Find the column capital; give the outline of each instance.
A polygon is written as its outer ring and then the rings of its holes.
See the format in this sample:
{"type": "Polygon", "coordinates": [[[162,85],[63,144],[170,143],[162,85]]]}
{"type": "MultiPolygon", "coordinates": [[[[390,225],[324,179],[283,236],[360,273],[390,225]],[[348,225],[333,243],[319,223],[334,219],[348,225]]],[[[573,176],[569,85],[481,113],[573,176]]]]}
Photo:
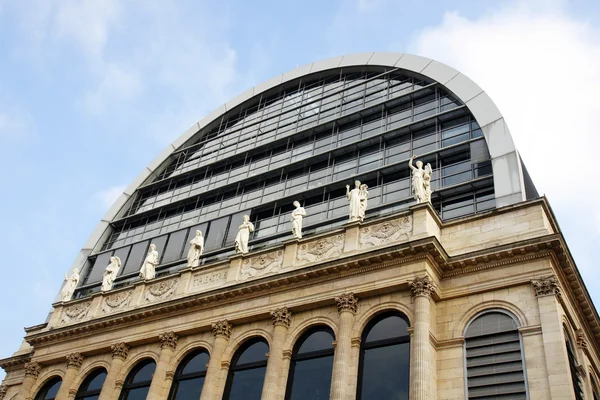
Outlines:
{"type": "Polygon", "coordinates": [[[2,385],[1,387],[0,385],[0,400],[4,399],[5,396],[7,392],[8,388],[6,386],[2,385]]]}
{"type": "Polygon", "coordinates": [[[280,307],[270,312],[271,318],[272,316],[274,326],[279,325],[285,326],[288,329],[291,323],[292,312],[286,307],[280,307]]]}
{"type": "Polygon", "coordinates": [[[338,297],[334,298],[337,304],[338,312],[341,313],[345,311],[350,311],[348,312],[356,313],[358,304],[358,298],[351,291],[350,293],[343,293],[338,297]]]}
{"type": "Polygon", "coordinates": [[[431,299],[432,294],[435,292],[435,288],[434,284],[430,280],[428,275],[423,277],[416,277],[413,281],[409,283],[409,285],[411,292],[411,296],[414,298],[419,296],[423,296],[431,299]]]}
{"type": "Polygon", "coordinates": [[[168,331],[159,335],[159,339],[161,343],[161,348],[163,349],[168,348],[172,350],[176,349],[179,337],[172,331],[168,331]]]}
{"type": "Polygon", "coordinates": [[[37,378],[38,377],[40,373],[42,368],[40,364],[34,361],[29,363],[25,364],[24,369],[25,367],[25,375],[27,376],[31,376],[35,378],[37,378]]]}
{"type": "Polygon", "coordinates": [[[561,291],[560,286],[558,280],[555,275],[551,275],[532,280],[531,279],[531,283],[535,292],[535,296],[538,297],[551,295],[561,296],[561,291]]]}
{"type": "Polygon", "coordinates": [[[216,337],[218,336],[222,336],[228,339],[230,338],[231,334],[232,325],[228,320],[224,319],[216,322],[212,324],[213,335],[216,337]]]}
{"type": "Polygon", "coordinates": [[[128,355],[130,348],[126,343],[122,342],[112,345],[111,346],[112,358],[119,358],[123,360],[125,360],[128,356],[128,355]]]}
{"type": "Polygon", "coordinates": [[[67,363],[67,367],[69,368],[73,368],[78,369],[80,368],[83,362],[84,358],[79,352],[75,352],[66,356],[67,363]]]}

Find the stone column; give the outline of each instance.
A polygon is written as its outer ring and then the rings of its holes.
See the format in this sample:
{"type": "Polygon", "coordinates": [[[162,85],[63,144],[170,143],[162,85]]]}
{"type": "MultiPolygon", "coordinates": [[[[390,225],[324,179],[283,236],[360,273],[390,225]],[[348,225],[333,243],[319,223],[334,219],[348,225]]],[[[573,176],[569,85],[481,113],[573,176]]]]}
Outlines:
{"type": "Polygon", "coordinates": [[[212,324],[212,328],[215,339],[209,361],[206,375],[200,399],[203,400],[220,400],[223,394],[226,379],[221,379],[221,367],[223,354],[228,344],[231,333],[232,326],[228,320],[221,320],[212,324]]]}
{"type": "Polygon", "coordinates": [[[159,335],[159,339],[161,343],[161,349],[158,362],[154,373],[147,397],[147,400],[161,400],[166,399],[170,388],[171,380],[167,379],[167,373],[170,369],[170,364],[178,341],[178,337],[172,330],[159,335]]]}
{"type": "Polygon", "coordinates": [[[431,389],[431,383],[433,367],[431,356],[431,348],[429,339],[430,333],[430,298],[435,289],[428,276],[423,277],[417,277],[414,281],[410,282],[410,288],[414,303],[414,328],[411,345],[412,355],[412,364],[410,369],[411,383],[410,393],[411,400],[427,400],[434,399],[435,396],[431,389]]]}
{"type": "Polygon", "coordinates": [[[355,314],[357,310],[358,300],[353,293],[345,293],[335,299],[337,304],[339,315],[339,323],[334,358],[330,399],[335,400],[347,400],[349,394],[349,379],[352,360],[351,338],[355,314]]]}
{"type": "Polygon", "coordinates": [[[41,371],[41,366],[36,361],[25,364],[25,378],[22,384],[16,397],[16,400],[28,400],[33,397],[34,394],[30,393],[41,371]]]}
{"type": "Polygon", "coordinates": [[[123,364],[127,357],[130,349],[128,345],[122,342],[111,346],[112,356],[112,361],[99,396],[99,400],[112,400],[118,398],[119,395],[116,383],[118,377],[120,376],[123,364]]]}
{"type": "Polygon", "coordinates": [[[76,388],[74,393],[70,393],[70,389],[74,381],[78,374],[84,358],[80,353],[77,352],[70,354],[66,357],[67,361],[67,369],[59,389],[56,396],[57,399],[71,399],[75,397],[76,393],[76,388]]]}
{"type": "Polygon", "coordinates": [[[548,376],[550,399],[562,399],[573,398],[574,394],[574,390],[571,378],[562,319],[562,310],[558,299],[561,295],[558,279],[553,275],[531,281],[535,294],[537,298],[540,318],[540,323],[542,330],[542,337],[548,376]]]}
{"type": "Polygon", "coordinates": [[[273,333],[271,346],[269,350],[269,354],[262,394],[262,400],[274,400],[279,398],[279,383],[283,362],[283,348],[285,341],[287,332],[291,322],[292,313],[286,307],[282,307],[270,312],[273,319],[273,333]]]}

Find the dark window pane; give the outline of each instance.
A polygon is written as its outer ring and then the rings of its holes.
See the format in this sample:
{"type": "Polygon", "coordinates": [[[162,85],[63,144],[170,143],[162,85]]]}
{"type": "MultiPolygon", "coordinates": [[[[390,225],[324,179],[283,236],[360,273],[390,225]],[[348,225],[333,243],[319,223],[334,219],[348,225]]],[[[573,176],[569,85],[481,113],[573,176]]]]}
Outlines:
{"type": "Polygon", "coordinates": [[[161,259],[160,257],[164,256],[165,245],[167,241],[167,236],[169,235],[164,235],[153,239],[152,238],[150,242],[156,246],[156,249],[159,255],[159,260],[161,259]]]}
{"type": "MultiPolygon", "coordinates": [[[[225,217],[213,221],[210,223],[208,235],[205,238],[205,251],[208,251],[220,249],[223,247],[223,242],[228,224],[229,220],[229,217],[225,217]]],[[[236,227],[241,225],[241,221],[236,227]]]]}
{"type": "Polygon", "coordinates": [[[126,264],[122,271],[121,275],[130,273],[138,271],[144,258],[145,258],[148,246],[148,241],[144,241],[133,245],[129,256],[126,264]]]}
{"type": "Polygon", "coordinates": [[[409,343],[399,344],[366,350],[363,357],[361,395],[361,399],[365,400],[376,399],[381,399],[408,400],[409,380],[409,343]]]}
{"type": "Polygon", "coordinates": [[[394,315],[384,319],[375,324],[370,330],[366,338],[365,343],[402,336],[408,335],[408,330],[407,332],[408,324],[403,318],[394,315]]]}
{"type": "Polygon", "coordinates": [[[308,336],[303,342],[298,350],[298,354],[301,354],[321,350],[329,349],[333,349],[333,345],[332,343],[334,339],[330,332],[324,331],[317,331],[308,336]]]}
{"type": "Polygon", "coordinates": [[[195,237],[197,229],[201,231],[204,237],[206,237],[208,223],[203,223],[191,227],[188,232],[186,240],[184,246],[184,254],[187,255],[187,251],[189,250],[189,245],[191,241],[194,237],[195,237]]]}
{"type": "Polygon", "coordinates": [[[198,354],[188,361],[184,368],[182,369],[181,374],[186,374],[200,372],[206,370],[206,365],[209,361],[209,357],[208,353],[203,352],[198,354]]]}
{"type": "Polygon", "coordinates": [[[238,228],[243,222],[243,215],[250,215],[251,210],[247,210],[239,213],[234,214],[231,219],[231,223],[229,229],[225,245],[234,245],[235,238],[238,232],[238,228]]]}
{"type": "Polygon", "coordinates": [[[61,385],[62,381],[60,378],[53,378],[45,384],[36,397],[36,400],[51,400],[55,398],[58,391],[61,385]]]}
{"type": "Polygon", "coordinates": [[[137,372],[131,381],[131,383],[138,383],[142,382],[151,381],[155,370],[156,364],[153,362],[149,362],[149,363],[145,365],[140,369],[137,372]]]}
{"type": "Polygon", "coordinates": [[[262,391],[266,369],[266,366],[264,367],[232,372],[230,378],[232,381],[231,389],[228,397],[223,397],[231,400],[260,400],[261,398],[262,391]]]}
{"type": "Polygon", "coordinates": [[[266,360],[266,355],[269,351],[269,347],[265,342],[259,341],[249,346],[237,360],[236,365],[240,365],[253,362],[262,361],[266,360]]]}
{"type": "MultiPolygon", "coordinates": [[[[296,361],[294,367],[294,372],[293,381],[290,382],[291,388],[290,400],[296,400],[310,399],[313,400],[325,400],[329,399],[333,362],[333,355],[312,359],[296,361]]],[[[327,332],[318,332],[322,334],[327,332]]]]}
{"type": "Polygon", "coordinates": [[[122,266],[126,264],[129,253],[131,249],[131,246],[127,246],[115,250],[113,255],[117,257],[121,260],[121,264],[122,266]]]}
{"type": "Polygon", "coordinates": [[[145,387],[128,390],[122,400],[146,400],[149,389],[149,385],[148,387],[145,387]]]}
{"type": "Polygon", "coordinates": [[[167,245],[162,258],[162,263],[167,263],[181,259],[182,250],[184,245],[184,241],[187,235],[187,230],[179,230],[181,231],[174,232],[170,234],[167,245]]]}
{"type": "Polygon", "coordinates": [[[108,252],[98,255],[86,283],[92,283],[101,281],[104,272],[106,267],[109,263],[109,260],[112,255],[112,251],[108,251],[108,252]]]}
{"type": "Polygon", "coordinates": [[[200,377],[202,378],[197,378],[180,381],[175,383],[177,386],[175,394],[172,400],[199,400],[202,390],[205,377],[200,377]]]}

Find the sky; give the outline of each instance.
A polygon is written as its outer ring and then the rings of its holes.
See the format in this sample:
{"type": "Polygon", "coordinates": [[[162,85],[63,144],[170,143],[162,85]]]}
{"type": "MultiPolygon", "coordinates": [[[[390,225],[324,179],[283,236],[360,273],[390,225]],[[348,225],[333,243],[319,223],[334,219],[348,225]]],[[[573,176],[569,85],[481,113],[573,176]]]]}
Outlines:
{"type": "Polygon", "coordinates": [[[376,51],[408,52],[442,61],[469,76],[491,96],[506,119],[517,147],[540,193],[547,196],[595,304],[600,304],[600,272],[592,251],[600,244],[600,209],[594,202],[600,195],[600,182],[593,163],[595,151],[600,145],[600,111],[597,96],[600,91],[600,2],[549,0],[429,0],[298,0],[293,1],[227,0],[216,2],[197,0],[0,0],[0,210],[4,211],[0,226],[0,325],[0,358],[8,357],[19,348],[26,327],[44,322],[64,277],[90,233],[122,191],[160,151],[202,117],[241,92],[287,70],[325,58],[352,53],[376,51]]]}

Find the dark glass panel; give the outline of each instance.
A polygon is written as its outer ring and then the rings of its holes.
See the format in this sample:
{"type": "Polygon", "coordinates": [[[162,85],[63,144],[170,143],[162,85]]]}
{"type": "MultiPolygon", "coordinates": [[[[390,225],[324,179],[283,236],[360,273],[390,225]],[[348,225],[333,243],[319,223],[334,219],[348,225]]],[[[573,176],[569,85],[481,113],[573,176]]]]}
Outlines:
{"type": "Polygon", "coordinates": [[[127,262],[122,270],[121,275],[130,273],[138,271],[141,266],[141,264],[146,255],[148,246],[148,241],[144,241],[133,245],[129,256],[127,262]]]}
{"type": "Polygon", "coordinates": [[[329,399],[331,384],[333,361],[333,355],[323,357],[298,361],[295,362],[294,369],[294,376],[291,388],[290,400],[301,400],[305,399],[318,400],[324,400],[329,399]]]}
{"type": "Polygon", "coordinates": [[[55,399],[55,397],[59,389],[62,382],[61,378],[57,377],[53,378],[46,383],[38,393],[35,398],[35,400],[51,400],[55,399]]]}
{"type": "Polygon", "coordinates": [[[408,335],[408,323],[402,318],[400,316],[392,315],[376,323],[370,330],[366,338],[365,343],[408,335]]]}
{"type": "Polygon", "coordinates": [[[409,362],[410,356],[408,343],[402,343],[383,347],[370,349],[366,350],[363,356],[361,393],[361,399],[365,400],[376,399],[383,399],[408,400],[409,386],[409,362]]]}
{"type": "Polygon", "coordinates": [[[151,381],[156,367],[156,365],[153,361],[146,364],[137,371],[134,376],[130,383],[138,383],[142,382],[151,381]]]}
{"type": "Polygon", "coordinates": [[[112,251],[108,251],[97,256],[96,260],[93,265],[92,270],[88,278],[86,283],[92,283],[101,281],[104,272],[106,267],[109,263],[110,258],[112,255],[112,251]]]}
{"type": "Polygon", "coordinates": [[[94,377],[89,383],[87,387],[87,391],[89,391],[101,389],[104,383],[107,373],[103,370],[94,377]]]}
{"type": "Polygon", "coordinates": [[[181,259],[185,239],[187,236],[187,230],[179,230],[181,231],[174,232],[170,234],[162,259],[162,263],[167,263],[181,259]]]}
{"type": "Polygon", "coordinates": [[[177,386],[176,392],[172,399],[175,400],[198,400],[201,394],[205,378],[201,377],[176,382],[177,386]]]}
{"type": "Polygon", "coordinates": [[[263,386],[266,369],[266,366],[262,367],[239,371],[237,371],[230,373],[230,378],[232,381],[231,389],[228,397],[224,397],[224,399],[233,400],[260,400],[263,386]]]}
{"type": "Polygon", "coordinates": [[[203,223],[191,227],[188,232],[184,247],[185,250],[184,253],[187,254],[187,249],[189,249],[189,244],[196,234],[196,231],[199,230],[201,231],[204,237],[206,237],[208,223],[203,223]]]}
{"type": "MultiPolygon", "coordinates": [[[[243,222],[243,215],[250,215],[251,210],[246,210],[241,212],[234,214],[231,219],[231,223],[228,232],[226,240],[225,245],[234,245],[235,238],[238,232],[238,228],[243,222]]],[[[251,236],[252,238],[252,233],[251,236]]]]}
{"type": "Polygon", "coordinates": [[[311,334],[303,341],[298,350],[298,354],[301,354],[316,351],[329,349],[333,349],[333,338],[332,334],[326,331],[318,331],[311,334]]]}
{"type": "Polygon", "coordinates": [[[229,217],[224,217],[218,219],[211,222],[209,228],[208,235],[205,235],[205,251],[210,251],[220,249],[223,247],[223,241],[225,237],[226,230],[228,226],[229,221],[229,217]]]}
{"type": "Polygon", "coordinates": [[[128,390],[121,400],[146,400],[148,392],[149,392],[149,386],[145,387],[144,387],[133,389],[128,390]]]}
{"type": "Polygon", "coordinates": [[[121,260],[121,265],[122,265],[126,264],[129,253],[131,249],[131,246],[127,246],[125,247],[119,248],[115,250],[113,255],[117,257],[121,260]]]}
{"type": "Polygon", "coordinates": [[[261,361],[266,361],[266,354],[270,351],[267,343],[260,341],[258,341],[245,349],[241,356],[237,359],[236,365],[240,365],[250,363],[261,361]]]}
{"type": "Polygon", "coordinates": [[[183,369],[182,368],[181,374],[185,375],[186,374],[195,373],[199,372],[206,371],[206,365],[209,361],[209,355],[205,352],[201,352],[188,361],[183,369]]]}
{"type": "Polygon", "coordinates": [[[152,238],[150,242],[155,245],[159,255],[159,260],[161,259],[160,257],[164,256],[165,245],[167,241],[167,236],[169,235],[164,235],[153,239],[152,238]]]}

